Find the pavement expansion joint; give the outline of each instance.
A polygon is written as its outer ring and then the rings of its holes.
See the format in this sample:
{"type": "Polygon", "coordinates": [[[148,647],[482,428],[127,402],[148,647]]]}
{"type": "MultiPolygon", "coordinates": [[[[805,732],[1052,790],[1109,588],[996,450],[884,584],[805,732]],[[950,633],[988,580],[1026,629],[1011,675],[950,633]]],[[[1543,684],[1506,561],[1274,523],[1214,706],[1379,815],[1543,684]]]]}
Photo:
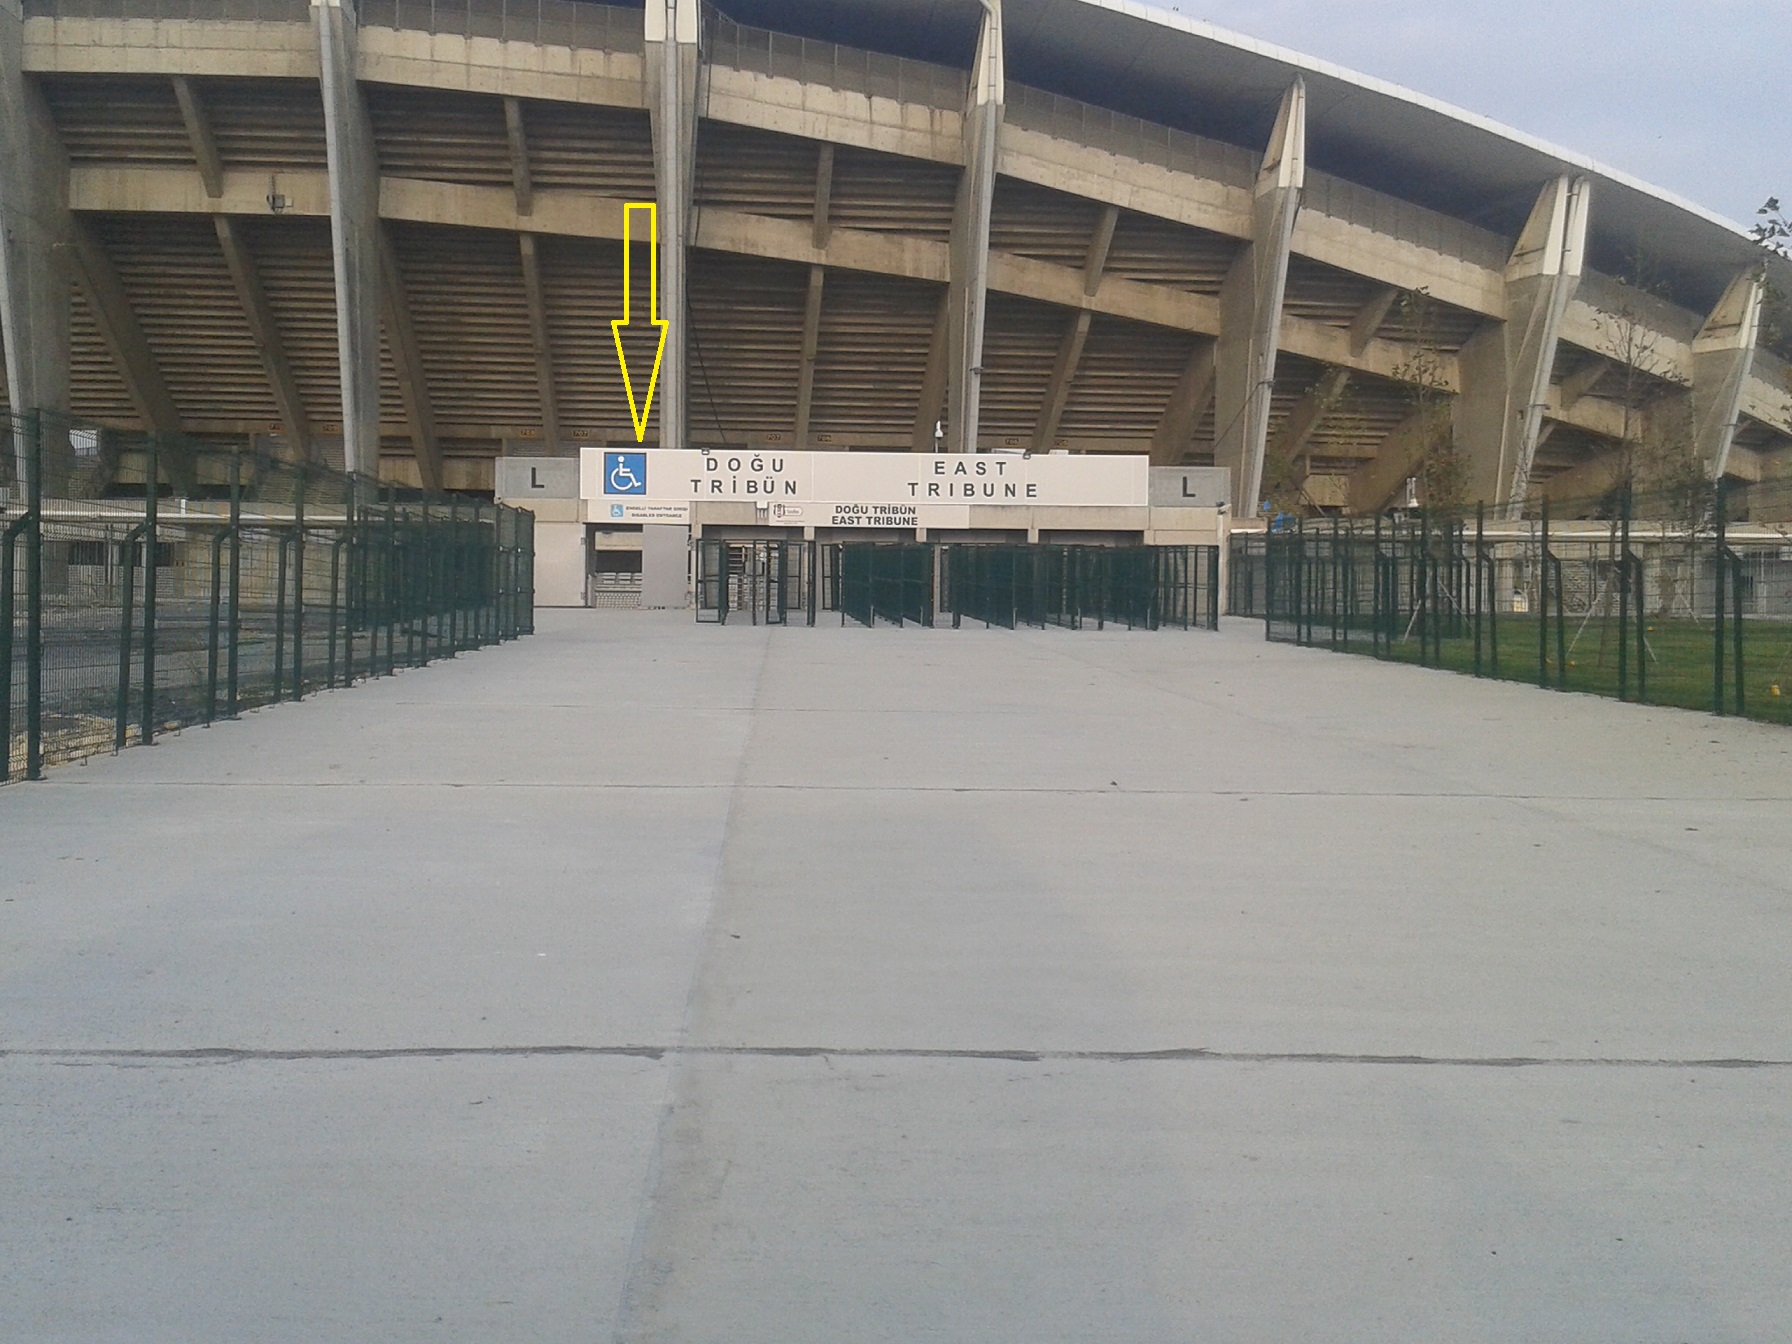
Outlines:
{"type": "Polygon", "coordinates": [[[1297,1064],[1481,1068],[1576,1068],[1792,1070],[1792,1059],[1715,1056],[1691,1058],[1566,1056],[1451,1056],[1281,1051],[1228,1051],[1194,1047],[1151,1050],[1041,1050],[904,1047],[843,1047],[812,1045],[612,1045],[540,1044],[460,1047],[444,1046],[297,1049],[260,1049],[231,1047],[79,1049],[31,1048],[0,1049],[0,1058],[71,1064],[234,1063],[459,1058],[573,1057],[662,1059],[671,1058],[815,1058],[1022,1062],[1297,1064]]]}

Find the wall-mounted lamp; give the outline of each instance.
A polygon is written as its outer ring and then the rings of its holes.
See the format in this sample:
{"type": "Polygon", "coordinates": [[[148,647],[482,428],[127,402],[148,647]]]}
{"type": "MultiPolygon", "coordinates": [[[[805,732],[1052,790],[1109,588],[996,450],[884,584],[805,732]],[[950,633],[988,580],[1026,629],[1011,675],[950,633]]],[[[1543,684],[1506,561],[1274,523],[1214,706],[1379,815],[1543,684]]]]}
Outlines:
{"type": "Polygon", "coordinates": [[[290,204],[289,198],[277,191],[277,181],[274,175],[269,176],[270,189],[266,199],[271,212],[277,215],[285,211],[290,204]]]}

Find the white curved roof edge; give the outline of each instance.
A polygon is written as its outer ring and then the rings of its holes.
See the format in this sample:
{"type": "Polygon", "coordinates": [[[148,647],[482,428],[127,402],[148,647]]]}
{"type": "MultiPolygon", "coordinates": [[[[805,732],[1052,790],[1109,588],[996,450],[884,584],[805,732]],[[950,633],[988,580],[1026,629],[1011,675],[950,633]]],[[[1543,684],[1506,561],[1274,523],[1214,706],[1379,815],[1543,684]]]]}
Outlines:
{"type": "Polygon", "coordinates": [[[1077,3],[1143,20],[1277,61],[1300,71],[1322,75],[1450,118],[1560,161],[1563,166],[1592,174],[1686,212],[1752,243],[1746,227],[1665,189],[1487,117],[1374,76],[1368,75],[1200,20],[1196,20],[1140,0],[1077,0],[1077,3]]]}

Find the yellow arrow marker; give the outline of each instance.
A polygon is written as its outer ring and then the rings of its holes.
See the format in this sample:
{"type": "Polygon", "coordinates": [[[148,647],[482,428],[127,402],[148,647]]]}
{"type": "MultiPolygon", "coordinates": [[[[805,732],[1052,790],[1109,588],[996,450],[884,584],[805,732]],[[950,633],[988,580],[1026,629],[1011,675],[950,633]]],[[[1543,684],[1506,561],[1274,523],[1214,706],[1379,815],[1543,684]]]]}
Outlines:
{"type": "Polygon", "coordinates": [[[638,443],[644,441],[649,414],[667,338],[668,322],[659,317],[657,286],[657,205],[653,203],[626,203],[624,209],[624,313],[622,319],[612,321],[613,334],[638,443]],[[623,329],[630,324],[632,311],[631,219],[635,211],[647,211],[649,226],[650,256],[650,322],[659,332],[652,374],[644,397],[638,403],[629,373],[622,337],[623,329]]]}

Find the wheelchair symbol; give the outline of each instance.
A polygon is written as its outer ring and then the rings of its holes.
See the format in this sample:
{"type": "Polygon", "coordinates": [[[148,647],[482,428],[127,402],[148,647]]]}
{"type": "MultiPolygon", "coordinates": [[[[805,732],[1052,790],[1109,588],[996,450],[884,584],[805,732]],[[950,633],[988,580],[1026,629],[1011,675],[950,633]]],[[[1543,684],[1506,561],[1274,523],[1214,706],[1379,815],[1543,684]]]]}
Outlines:
{"type": "Polygon", "coordinates": [[[646,454],[638,452],[606,452],[604,460],[605,482],[604,493],[610,495],[646,495],[646,454]]]}

